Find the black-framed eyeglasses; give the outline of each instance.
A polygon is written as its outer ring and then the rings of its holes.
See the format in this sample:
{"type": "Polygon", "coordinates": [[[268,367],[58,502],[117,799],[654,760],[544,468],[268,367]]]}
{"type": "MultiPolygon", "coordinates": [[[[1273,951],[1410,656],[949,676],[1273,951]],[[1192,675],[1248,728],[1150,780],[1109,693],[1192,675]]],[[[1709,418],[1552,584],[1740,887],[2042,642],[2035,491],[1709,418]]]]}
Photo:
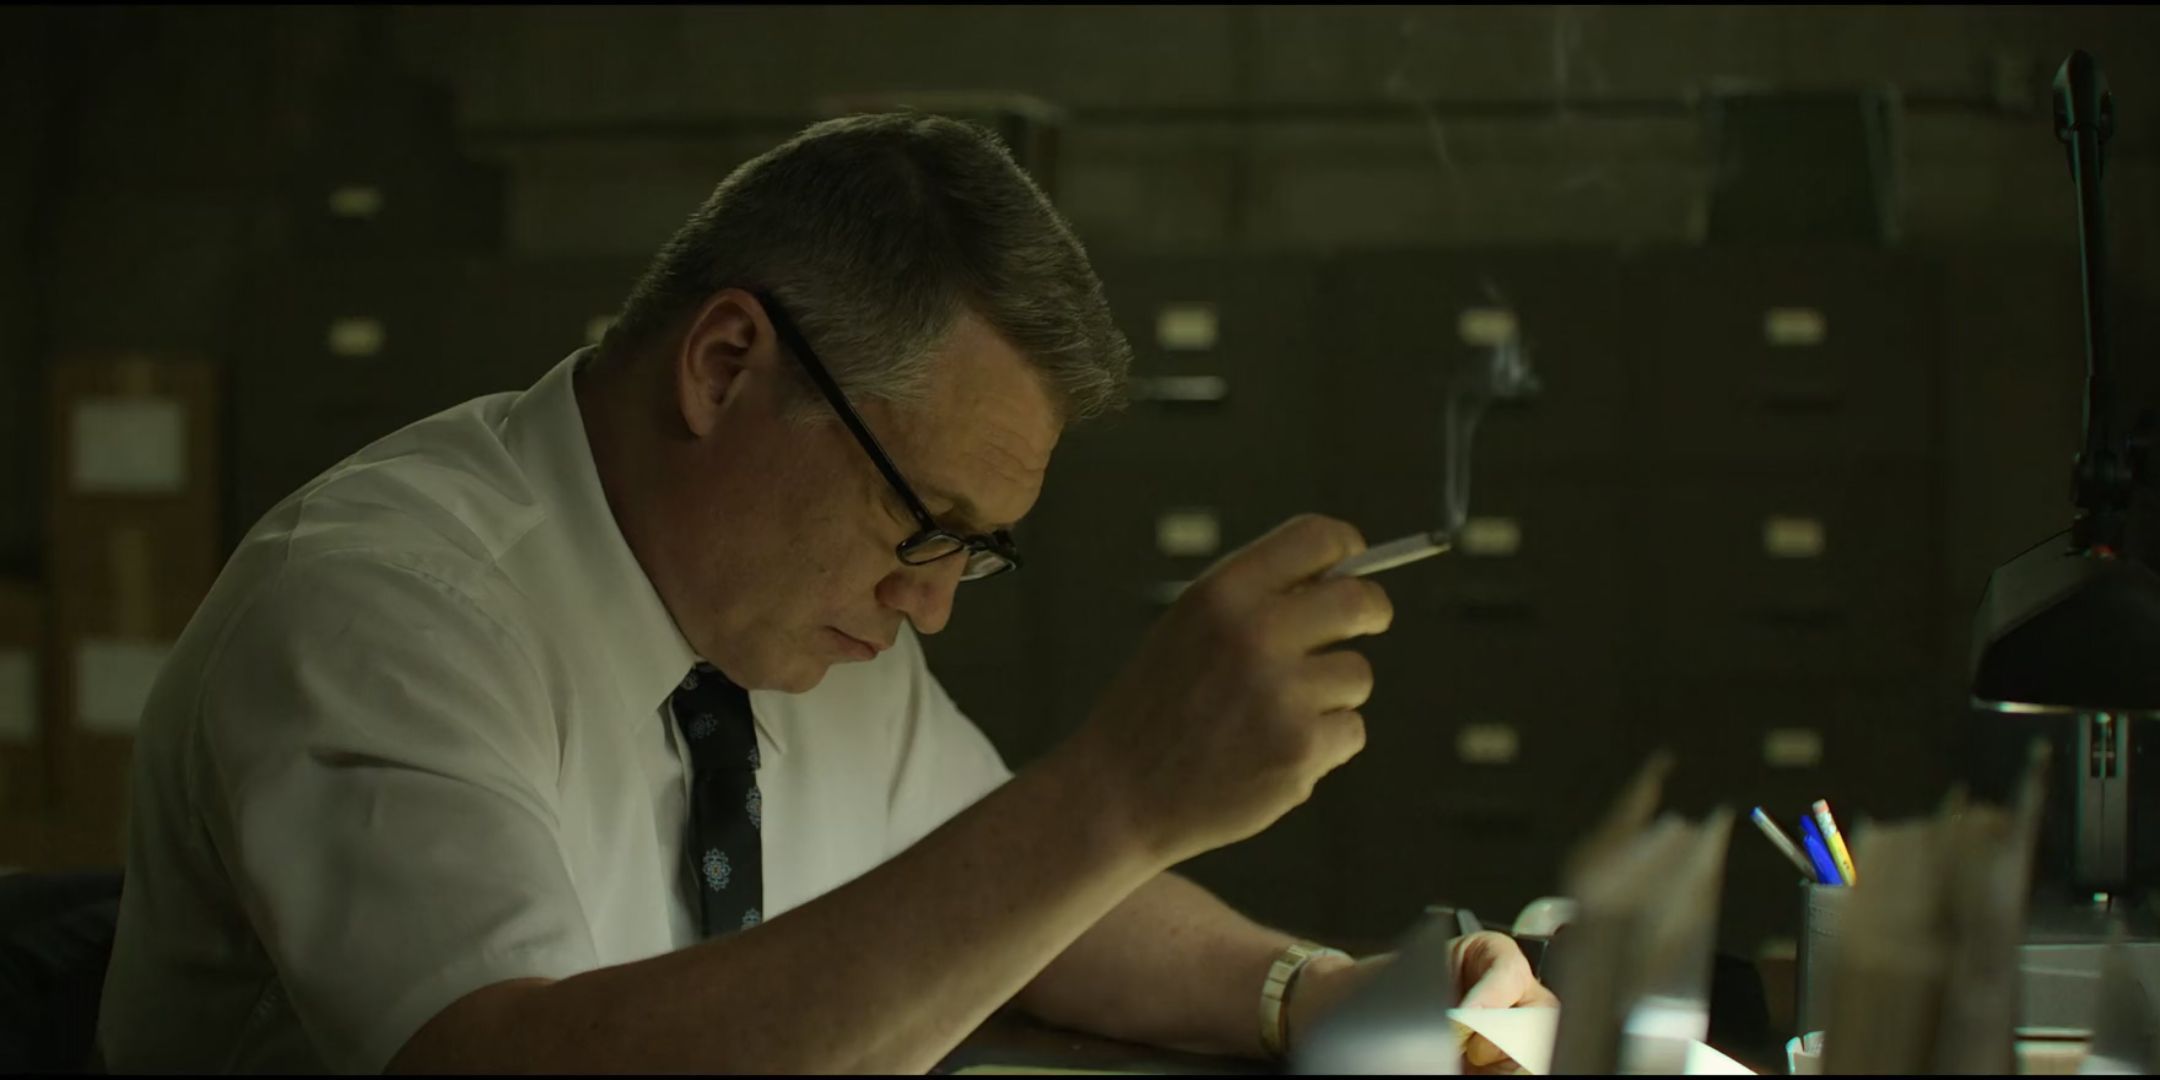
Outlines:
{"type": "Polygon", "coordinates": [[[866,426],[787,313],[769,293],[755,293],[788,351],[792,353],[914,518],[919,530],[896,546],[896,555],[904,564],[923,565],[965,552],[966,562],[960,580],[973,581],[1018,568],[1022,562],[1008,530],[997,530],[981,536],[955,533],[939,526],[866,426]]]}

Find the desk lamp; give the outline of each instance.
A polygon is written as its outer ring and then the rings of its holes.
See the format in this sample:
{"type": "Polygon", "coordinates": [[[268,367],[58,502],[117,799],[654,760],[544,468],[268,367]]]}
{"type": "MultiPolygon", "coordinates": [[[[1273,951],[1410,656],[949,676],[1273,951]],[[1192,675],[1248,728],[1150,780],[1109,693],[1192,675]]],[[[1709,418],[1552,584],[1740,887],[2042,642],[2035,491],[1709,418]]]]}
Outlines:
{"type": "Polygon", "coordinates": [[[2055,133],[2065,146],[2075,189],[2081,254],[2085,368],[2082,445],[2074,460],[2075,511],[2070,526],[1994,570],[1976,616],[1964,771],[1978,793],[2004,800],[2033,738],[2047,739],[2054,756],[2035,871],[2034,925],[2077,926],[2071,937],[2088,937],[2109,922],[2129,922],[2133,937],[2157,937],[2147,894],[2160,880],[2160,677],[2160,580],[2152,544],[2132,527],[2133,501],[2149,493],[2154,475],[2146,456],[2152,425],[2149,415],[2131,429],[2120,424],[2106,313],[2108,295],[2102,180],[2114,117],[2114,102],[2097,60],[2080,49],[2065,59],[2053,83],[2055,133]]]}

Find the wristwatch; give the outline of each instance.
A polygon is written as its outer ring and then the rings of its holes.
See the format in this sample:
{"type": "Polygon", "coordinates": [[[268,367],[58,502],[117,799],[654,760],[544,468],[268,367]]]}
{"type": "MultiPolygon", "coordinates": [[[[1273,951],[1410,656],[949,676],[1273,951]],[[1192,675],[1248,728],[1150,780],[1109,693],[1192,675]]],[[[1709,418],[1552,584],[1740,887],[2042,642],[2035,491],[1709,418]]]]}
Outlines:
{"type": "Polygon", "coordinates": [[[1323,946],[1308,940],[1298,940],[1287,946],[1272,965],[1264,983],[1260,1005],[1261,1037],[1263,1047],[1270,1056],[1280,1059],[1286,1052],[1285,1038],[1288,1000],[1291,985],[1307,964],[1316,957],[1333,956],[1349,959],[1349,955],[1341,950],[1323,946]]]}

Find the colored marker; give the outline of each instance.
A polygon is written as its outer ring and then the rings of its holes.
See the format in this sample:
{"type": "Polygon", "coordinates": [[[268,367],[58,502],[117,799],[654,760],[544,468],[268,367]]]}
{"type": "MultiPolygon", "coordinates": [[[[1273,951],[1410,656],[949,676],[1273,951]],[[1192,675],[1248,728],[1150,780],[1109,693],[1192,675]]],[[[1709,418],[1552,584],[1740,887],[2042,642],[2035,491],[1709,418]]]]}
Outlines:
{"type": "Polygon", "coordinates": [[[1802,816],[1801,821],[1803,844],[1811,862],[1816,867],[1818,883],[1829,886],[1841,886],[1845,884],[1840,876],[1834,860],[1823,841],[1818,827],[1810,817],[1802,816]]]}
{"type": "Polygon", "coordinates": [[[1806,858],[1785,832],[1758,806],[1753,809],[1750,816],[1752,821],[1780,853],[1798,869],[1809,881],[1819,881],[1818,875],[1806,858]]]}
{"type": "Polygon", "coordinates": [[[1812,805],[1813,816],[1823,836],[1828,851],[1834,860],[1846,884],[1857,884],[1856,868],[1846,844],[1825,800],[1817,800],[1812,805]]]}

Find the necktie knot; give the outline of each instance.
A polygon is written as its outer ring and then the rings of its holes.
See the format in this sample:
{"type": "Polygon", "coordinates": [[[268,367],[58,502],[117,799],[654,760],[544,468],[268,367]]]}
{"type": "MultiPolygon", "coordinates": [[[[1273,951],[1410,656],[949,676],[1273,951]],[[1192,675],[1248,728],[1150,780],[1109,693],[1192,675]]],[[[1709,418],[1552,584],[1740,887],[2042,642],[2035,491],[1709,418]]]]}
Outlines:
{"type": "Polygon", "coordinates": [[[689,746],[695,769],[703,771],[731,771],[756,770],[761,763],[756,741],[754,719],[746,692],[709,664],[699,662],[671,695],[672,710],[689,746]]]}

